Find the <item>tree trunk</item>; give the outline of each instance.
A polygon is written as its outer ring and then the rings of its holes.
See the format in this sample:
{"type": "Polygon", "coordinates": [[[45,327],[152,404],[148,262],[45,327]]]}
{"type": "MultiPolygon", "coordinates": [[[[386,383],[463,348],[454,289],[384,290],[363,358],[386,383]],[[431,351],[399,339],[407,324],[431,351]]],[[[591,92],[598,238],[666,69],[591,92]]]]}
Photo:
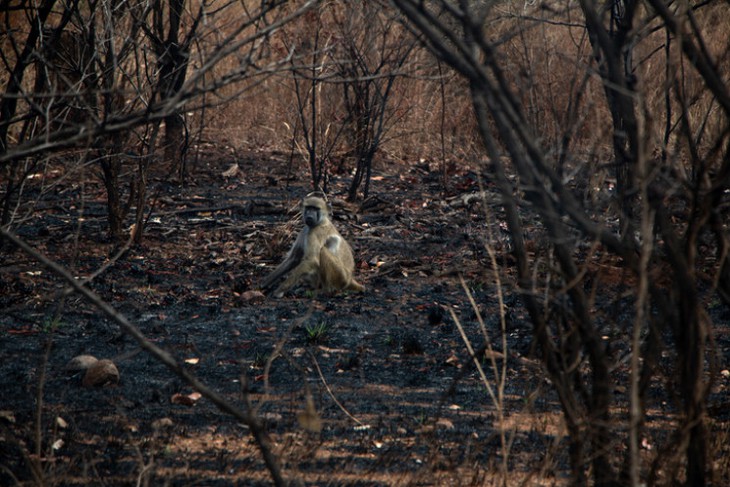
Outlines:
{"type": "MultiPolygon", "coordinates": [[[[180,90],[184,84],[186,77],[189,53],[189,48],[187,44],[181,44],[179,38],[180,23],[184,7],[184,0],[169,0],[168,18],[169,22],[167,36],[164,35],[161,19],[164,10],[161,4],[157,4],[155,15],[158,19],[156,50],[158,58],[159,75],[157,89],[160,102],[174,97],[180,90]]],[[[183,161],[186,146],[184,134],[184,122],[181,115],[177,111],[165,118],[164,154],[165,162],[174,167],[178,167],[180,172],[181,180],[185,179],[183,161]]],[[[196,28],[192,26],[191,33],[196,28]]]]}
{"type": "MultiPolygon", "coordinates": [[[[41,33],[41,26],[45,24],[47,18],[56,2],[55,0],[45,0],[37,10],[36,18],[29,21],[30,29],[22,50],[10,75],[4,91],[4,96],[0,97],[0,154],[8,151],[7,140],[11,122],[16,112],[25,73],[32,60],[32,56],[41,33]]],[[[7,176],[6,193],[3,203],[2,215],[0,219],[0,225],[4,226],[9,223],[15,200],[14,194],[18,186],[15,182],[15,178],[18,177],[18,161],[7,162],[7,167],[0,168],[0,174],[7,176]]]]}
{"type": "Polygon", "coordinates": [[[637,196],[634,183],[634,169],[639,156],[639,146],[637,124],[633,94],[635,82],[632,70],[632,40],[628,38],[633,26],[633,20],[637,5],[634,0],[617,0],[611,11],[610,29],[606,28],[599,14],[600,10],[593,0],[581,0],[580,4],[585,17],[588,35],[603,83],[607,104],[611,114],[613,125],[613,146],[616,183],[620,213],[622,236],[633,236],[634,220],[636,214],[637,196]]]}
{"type": "Polygon", "coordinates": [[[118,241],[122,240],[122,230],[125,213],[124,208],[121,202],[121,195],[119,189],[120,184],[119,177],[121,166],[121,162],[117,155],[111,155],[108,159],[101,155],[101,166],[103,174],[103,180],[107,194],[107,206],[109,233],[113,240],[118,241]]]}

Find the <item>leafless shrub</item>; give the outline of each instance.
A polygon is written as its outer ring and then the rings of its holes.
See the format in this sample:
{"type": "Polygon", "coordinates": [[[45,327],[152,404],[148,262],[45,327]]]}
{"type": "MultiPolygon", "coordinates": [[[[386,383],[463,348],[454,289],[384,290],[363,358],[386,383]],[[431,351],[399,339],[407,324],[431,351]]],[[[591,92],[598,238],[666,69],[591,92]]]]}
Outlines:
{"type": "Polygon", "coordinates": [[[201,4],[193,10],[184,10],[179,1],[124,4],[115,9],[107,2],[94,3],[89,9],[73,4],[66,6],[50,1],[37,8],[32,4],[22,3],[15,21],[23,21],[22,28],[8,29],[2,59],[11,72],[0,107],[0,170],[5,178],[2,225],[9,225],[18,202],[18,193],[28,175],[34,172],[40,159],[75,154],[76,164],[99,166],[106,187],[110,235],[120,241],[125,217],[130,208],[136,207],[134,234],[137,242],[141,237],[145,220],[147,173],[159,147],[158,134],[164,125],[164,157],[184,175],[183,154],[183,114],[212,106],[250,88],[253,78],[269,76],[286,61],[287,52],[281,57],[269,56],[261,63],[268,36],[312,6],[312,2],[304,2],[293,8],[283,8],[286,2],[228,4],[220,9],[201,4]],[[228,14],[235,22],[214,21],[228,14]]]}
{"type": "MultiPolygon", "coordinates": [[[[72,276],[65,268],[34,249],[21,239],[7,230],[0,228],[0,234],[50,270],[62,278],[69,285],[69,291],[77,292],[116,323],[146,351],[217,406],[221,411],[225,412],[248,426],[259,447],[270,474],[275,485],[286,485],[279,463],[279,460],[273,451],[263,426],[255,410],[251,409],[246,397],[247,409],[239,408],[213,389],[208,386],[188,370],[167,351],[162,349],[147,339],[137,327],[94,292],[84,287],[80,281],[72,276]]],[[[46,378],[42,377],[39,386],[39,397],[42,397],[42,389],[46,378]]],[[[36,472],[39,485],[43,483],[41,473],[36,472]]],[[[40,453],[40,441],[37,447],[36,453],[40,453]]],[[[36,426],[40,429],[40,418],[36,426]]],[[[39,432],[36,439],[40,440],[39,432]]]]}
{"type": "MultiPolygon", "coordinates": [[[[518,287],[529,312],[542,359],[560,401],[569,435],[573,483],[581,485],[588,483],[586,466],[590,464],[595,485],[636,484],[643,478],[655,483],[658,464],[666,471],[668,457],[660,455],[649,466],[640,461],[638,441],[644,433],[649,383],[666,369],[657,366],[663,351],[672,358],[668,392],[678,403],[684,416],[670,441],[682,451],[683,461],[673,456],[671,479],[682,470],[686,485],[704,485],[711,476],[705,425],[707,396],[714,371],[714,356],[708,344],[713,330],[706,304],[713,294],[727,296],[727,220],[715,209],[727,204],[730,96],[717,60],[705,47],[707,33],[699,25],[703,12],[670,8],[658,0],[645,4],[619,3],[620,15],[590,1],[580,2],[581,14],[566,9],[539,22],[585,25],[593,48],[595,73],[574,70],[578,88],[587,86],[588,77],[597,75],[605,90],[606,104],[614,122],[611,134],[618,189],[614,215],[620,217],[623,227],[610,226],[574,196],[560,162],[556,167],[549,142],[541,137],[545,117],[533,109],[556,105],[539,97],[529,70],[519,83],[511,77],[501,49],[503,39],[526,37],[522,28],[493,39],[488,21],[498,9],[477,9],[472,2],[416,2],[395,0],[415,33],[442,59],[469,80],[475,113],[489,162],[488,170],[501,191],[517,264],[518,287]],[[651,122],[657,117],[647,104],[647,94],[655,91],[653,81],[637,79],[631,52],[642,52],[654,32],[667,33],[666,68],[673,75],[663,88],[669,137],[676,144],[662,144],[651,122]],[[615,373],[617,365],[606,347],[605,335],[612,329],[631,331],[630,420],[627,426],[612,412],[614,383],[625,379],[615,373]],[[595,249],[608,253],[627,276],[619,286],[598,286],[591,268],[595,249]],[[526,248],[525,221],[534,217],[543,224],[549,245],[533,259],[526,248]],[[682,81],[699,76],[697,88],[717,109],[697,117],[690,110],[682,81]],[[593,316],[597,302],[621,302],[623,289],[631,289],[631,297],[614,316],[593,316]],[[709,268],[699,249],[708,249],[714,256],[710,289],[699,276],[709,268]],[[716,138],[701,148],[706,126],[717,124],[716,138]],[[628,442],[627,459],[616,461],[615,447],[619,442],[628,442]],[[682,160],[690,172],[678,172],[669,161],[682,160]],[[517,187],[507,177],[507,170],[518,174],[517,187]],[[675,71],[673,60],[680,60],[686,71],[675,71]],[[625,315],[631,316],[629,328],[624,323],[625,315]]],[[[566,118],[565,138],[579,134],[580,110],[566,118]]],[[[562,142],[558,159],[580,161],[575,145],[562,142]]]]}

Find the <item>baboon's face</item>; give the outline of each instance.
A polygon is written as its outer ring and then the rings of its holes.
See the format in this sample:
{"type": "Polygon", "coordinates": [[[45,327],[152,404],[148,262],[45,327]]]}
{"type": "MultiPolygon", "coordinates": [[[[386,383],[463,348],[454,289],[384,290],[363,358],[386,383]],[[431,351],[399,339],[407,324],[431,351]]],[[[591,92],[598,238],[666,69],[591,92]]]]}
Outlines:
{"type": "Polygon", "coordinates": [[[325,217],[326,219],[326,210],[322,201],[316,198],[309,198],[304,201],[303,210],[303,218],[305,223],[309,228],[313,228],[320,224],[325,217]]]}

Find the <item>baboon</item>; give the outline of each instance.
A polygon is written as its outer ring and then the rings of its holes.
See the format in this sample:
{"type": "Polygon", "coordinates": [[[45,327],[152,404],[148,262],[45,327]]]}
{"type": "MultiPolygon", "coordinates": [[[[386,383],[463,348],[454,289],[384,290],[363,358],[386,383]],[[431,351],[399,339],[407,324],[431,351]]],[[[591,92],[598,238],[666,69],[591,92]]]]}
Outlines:
{"type": "Polygon", "coordinates": [[[263,290],[270,290],[281,277],[287,275],[286,279],[274,292],[274,297],[281,297],[292,288],[301,284],[317,290],[328,292],[339,290],[363,291],[364,287],[353,279],[353,274],[355,265],[351,247],[340,234],[329,219],[327,205],[323,198],[312,193],[303,199],[302,206],[302,217],[305,225],[282,263],[260,283],[263,290]]]}

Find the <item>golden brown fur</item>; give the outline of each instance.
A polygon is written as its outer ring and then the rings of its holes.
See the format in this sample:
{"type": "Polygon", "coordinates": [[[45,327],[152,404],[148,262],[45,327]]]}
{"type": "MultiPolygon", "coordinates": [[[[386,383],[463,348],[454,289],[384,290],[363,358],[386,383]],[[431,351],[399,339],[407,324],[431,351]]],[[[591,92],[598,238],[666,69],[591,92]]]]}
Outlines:
{"type": "Polygon", "coordinates": [[[340,290],[364,291],[364,287],[352,279],[355,266],[351,247],[334,226],[329,219],[326,202],[321,197],[309,195],[302,202],[302,215],[305,225],[282,263],[262,282],[261,287],[266,290],[271,289],[280,278],[286,275],[286,280],[274,291],[274,296],[280,297],[295,286],[304,285],[313,289],[320,289],[328,292],[340,290]]]}

